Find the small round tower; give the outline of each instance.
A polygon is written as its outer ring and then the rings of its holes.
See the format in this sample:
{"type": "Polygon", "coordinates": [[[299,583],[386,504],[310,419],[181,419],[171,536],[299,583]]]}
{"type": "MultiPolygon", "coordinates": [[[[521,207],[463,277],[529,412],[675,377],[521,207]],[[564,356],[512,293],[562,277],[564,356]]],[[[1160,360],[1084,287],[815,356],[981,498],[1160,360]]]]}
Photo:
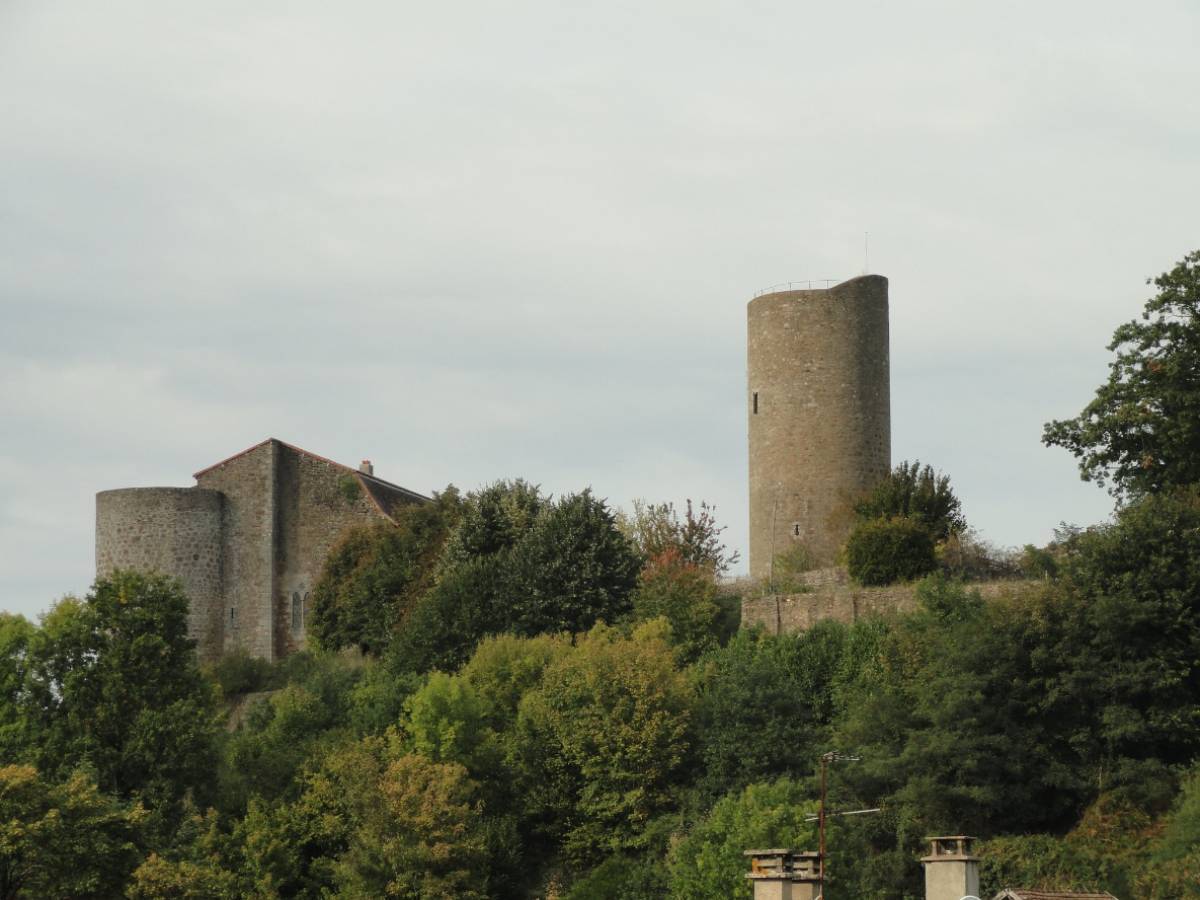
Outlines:
{"type": "Polygon", "coordinates": [[[180,579],[189,601],[188,635],[196,640],[202,657],[220,649],[220,629],[222,621],[222,492],[198,488],[150,487],[103,491],[96,495],[96,570],[99,577],[119,568],[158,572],[180,579]]]}
{"type": "Polygon", "coordinates": [[[824,290],[787,290],[760,295],[748,304],[748,383],[750,523],[750,570],[753,577],[764,579],[771,575],[773,560],[801,543],[817,564],[832,564],[850,528],[853,500],[883,477],[890,469],[890,414],[888,280],[882,276],[870,275],[852,279],[824,290]]]}

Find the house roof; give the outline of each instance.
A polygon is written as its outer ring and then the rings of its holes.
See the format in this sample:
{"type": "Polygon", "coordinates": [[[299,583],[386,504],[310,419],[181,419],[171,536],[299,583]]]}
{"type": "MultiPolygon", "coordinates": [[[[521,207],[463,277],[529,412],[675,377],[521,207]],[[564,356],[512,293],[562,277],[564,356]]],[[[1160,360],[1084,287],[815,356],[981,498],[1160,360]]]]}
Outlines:
{"type": "Polygon", "coordinates": [[[352,467],[337,462],[299,447],[274,438],[268,438],[258,443],[194,473],[196,479],[207,473],[266,445],[275,443],[294,452],[320,461],[353,475],[357,478],[372,501],[386,517],[393,518],[398,507],[415,502],[428,502],[430,498],[352,467]]]}
{"type": "Polygon", "coordinates": [[[1006,888],[994,896],[991,900],[1118,900],[1112,894],[1105,892],[1046,891],[1006,888]]]}

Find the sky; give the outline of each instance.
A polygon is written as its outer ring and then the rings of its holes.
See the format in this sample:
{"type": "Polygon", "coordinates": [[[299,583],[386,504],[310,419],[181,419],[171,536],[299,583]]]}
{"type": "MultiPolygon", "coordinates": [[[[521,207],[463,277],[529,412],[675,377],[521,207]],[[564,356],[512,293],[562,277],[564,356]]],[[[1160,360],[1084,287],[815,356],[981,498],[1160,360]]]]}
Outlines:
{"type": "Polygon", "coordinates": [[[759,289],[779,282],[881,273],[890,279],[893,461],[918,458],[949,474],[969,522],[997,547],[1046,542],[1060,521],[1089,525],[1109,516],[1112,498],[1080,478],[1068,452],[1040,445],[1043,422],[1077,414],[1106,376],[1110,334],[1154,293],[1146,283],[1200,244],[1200,8],[1191,0],[1130,2],[674,2],[224,2],[0,0],[0,608],[34,616],[65,594],[85,592],[94,574],[94,494],[105,488],[193,484],[192,473],[271,435],[351,465],[370,457],[379,476],[421,492],[521,476],[556,494],[590,487],[616,507],[635,499],[714,502],[730,546],[747,553],[745,305],[759,289]]]}

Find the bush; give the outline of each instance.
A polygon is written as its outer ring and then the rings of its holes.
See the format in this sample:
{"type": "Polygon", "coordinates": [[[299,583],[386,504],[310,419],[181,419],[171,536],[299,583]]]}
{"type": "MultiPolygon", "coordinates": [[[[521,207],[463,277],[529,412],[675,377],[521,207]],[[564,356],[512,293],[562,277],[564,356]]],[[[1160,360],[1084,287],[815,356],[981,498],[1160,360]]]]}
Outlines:
{"type": "Polygon", "coordinates": [[[901,517],[915,520],[925,526],[936,540],[944,540],[952,534],[965,530],[966,523],[961,511],[961,503],[951,489],[948,476],[937,473],[928,465],[922,468],[919,461],[901,463],[875,486],[870,493],[856,504],[855,511],[860,520],[901,517]]]}
{"type": "Polygon", "coordinates": [[[849,574],[862,585],[883,585],[919,578],[933,571],[937,566],[934,543],[930,533],[922,524],[910,518],[898,517],[862,522],[852,530],[846,546],[846,561],[849,574]]]}

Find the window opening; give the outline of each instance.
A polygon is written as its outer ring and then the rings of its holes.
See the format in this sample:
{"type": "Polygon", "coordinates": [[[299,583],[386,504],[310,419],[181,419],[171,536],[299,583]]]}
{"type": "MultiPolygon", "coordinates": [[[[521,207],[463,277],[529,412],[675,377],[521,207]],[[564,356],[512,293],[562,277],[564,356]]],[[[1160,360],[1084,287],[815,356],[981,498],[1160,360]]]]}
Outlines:
{"type": "Polygon", "coordinates": [[[293,592],[292,601],[292,628],[293,632],[299,632],[302,626],[302,615],[301,598],[299,592],[293,592]]]}
{"type": "Polygon", "coordinates": [[[753,413],[758,415],[758,393],[756,390],[753,394],[753,413]]]}

